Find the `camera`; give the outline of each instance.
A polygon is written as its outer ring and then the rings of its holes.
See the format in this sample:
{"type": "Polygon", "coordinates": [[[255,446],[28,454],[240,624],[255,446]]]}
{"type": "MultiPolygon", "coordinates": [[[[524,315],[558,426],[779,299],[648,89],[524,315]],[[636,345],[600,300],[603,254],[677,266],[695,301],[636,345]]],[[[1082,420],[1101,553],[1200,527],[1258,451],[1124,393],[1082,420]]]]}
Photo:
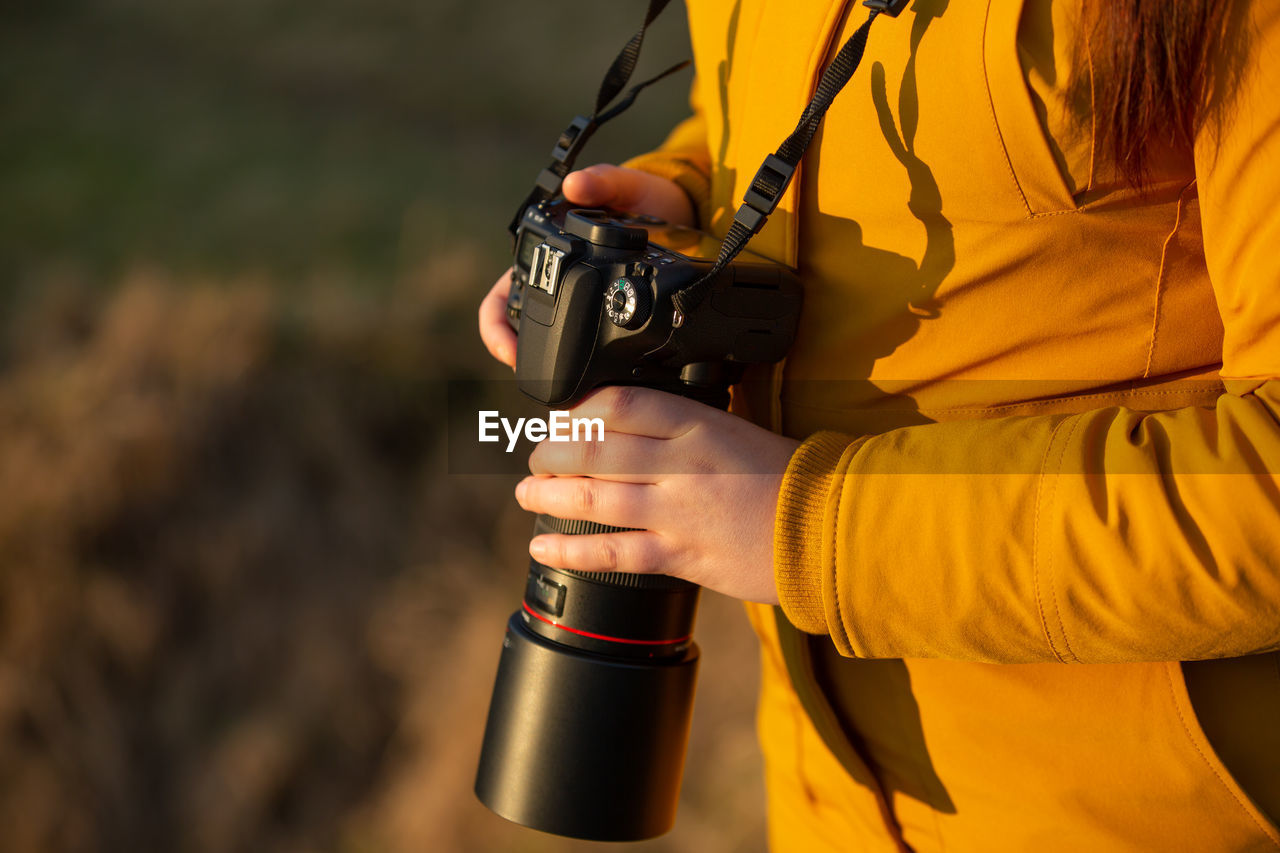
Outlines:
{"type": "Polygon", "coordinates": [[[548,406],[566,406],[602,384],[640,385],[692,397],[724,407],[728,386],[737,381],[747,365],[782,360],[793,341],[801,303],[801,284],[788,268],[746,250],[708,282],[707,295],[687,317],[674,308],[672,296],[701,278],[713,267],[721,242],[698,230],[665,223],[653,217],[574,207],[561,200],[527,207],[518,227],[508,317],[518,334],[516,380],[523,393],[548,406]]]}
{"type": "MultiPolygon", "coordinates": [[[[673,824],[689,728],[699,652],[691,637],[699,587],[671,576],[559,570],[531,560],[521,607],[509,618],[474,789],[483,803],[506,819],[554,834],[603,841],[641,840],[665,833],[673,824]]],[[[552,407],[567,406],[602,385],[637,385],[672,392],[723,408],[746,366],[783,359],[793,340],[801,308],[801,287],[791,270],[748,251],[717,265],[722,242],[702,232],[653,219],[548,200],[527,206],[517,220],[514,269],[506,313],[518,335],[516,369],[517,386],[532,399],[552,407]],[[677,309],[674,296],[699,281],[705,294],[687,314],[677,309]]],[[[591,534],[628,529],[541,515],[533,533],[591,534]]]]}
{"type": "MultiPolygon", "coordinates": [[[[591,116],[577,116],[564,131],[509,229],[516,236],[514,273],[506,314],[518,333],[516,379],[523,393],[548,406],[565,406],[603,384],[638,385],[677,393],[724,409],[746,366],[780,361],[793,343],[801,306],[801,284],[790,269],[743,250],[778,206],[833,100],[847,84],[863,57],[869,28],[878,15],[898,16],[906,0],[863,0],[872,12],[823,70],[816,90],[793,131],[759,167],[721,240],[647,217],[576,207],[557,200],[564,180],[594,130],[629,107],[638,92],[684,67],[680,63],[626,91],[647,28],[669,1],[650,0],[643,23],[606,72],[591,116]]],[[[475,787],[481,802],[509,820],[556,834],[595,840],[640,840],[664,833],[674,820],[692,706],[698,651],[691,638],[698,587],[670,576],[556,570],[531,560],[522,607],[508,621],[475,787]]],[[[539,515],[534,531],[586,534],[627,530],[539,515]]]]}

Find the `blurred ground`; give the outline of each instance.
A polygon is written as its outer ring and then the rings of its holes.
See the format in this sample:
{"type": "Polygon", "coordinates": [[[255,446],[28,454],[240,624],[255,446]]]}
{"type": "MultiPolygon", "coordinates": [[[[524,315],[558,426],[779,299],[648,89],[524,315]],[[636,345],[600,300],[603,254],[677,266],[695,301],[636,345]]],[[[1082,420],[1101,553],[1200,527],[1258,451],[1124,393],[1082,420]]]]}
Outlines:
{"type": "MultiPolygon", "coordinates": [[[[469,790],[505,617],[519,601],[529,521],[509,496],[514,477],[448,476],[444,438],[445,380],[499,378],[472,333],[474,304],[505,263],[504,225],[566,119],[586,106],[610,57],[633,29],[644,4],[410,2],[406,0],[59,0],[7,11],[0,33],[0,609],[0,814],[3,851],[358,851],[595,849],[514,827],[486,812],[469,790]]],[[[763,804],[752,720],[757,658],[738,606],[708,596],[698,622],[704,660],[681,814],[672,834],[632,850],[763,850],[763,804]]],[[[682,113],[685,80],[651,94],[619,128],[603,131],[593,159],[612,160],[654,144],[682,113]]],[[[655,32],[642,72],[684,55],[681,9],[673,8],[655,32]]]]}

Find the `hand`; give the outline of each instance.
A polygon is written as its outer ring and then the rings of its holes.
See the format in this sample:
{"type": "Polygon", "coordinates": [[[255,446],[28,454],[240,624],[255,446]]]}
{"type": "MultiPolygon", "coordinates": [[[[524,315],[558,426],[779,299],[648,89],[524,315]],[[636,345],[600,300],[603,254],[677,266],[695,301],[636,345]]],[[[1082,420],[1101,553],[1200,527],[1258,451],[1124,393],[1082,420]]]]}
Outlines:
{"type": "Polygon", "coordinates": [[[601,418],[605,425],[604,442],[540,443],[529,458],[532,475],[516,486],[517,501],[528,511],[642,530],[594,535],[541,535],[530,541],[530,555],[547,566],[571,569],[671,574],[742,600],[777,603],[772,550],[775,510],[783,475],[798,442],[772,433],[735,416],[674,395],[637,387],[608,387],[591,395],[572,411],[572,418],[601,418]]]}
{"type": "MultiPolygon", "coordinates": [[[[585,207],[607,207],[617,210],[650,215],[674,224],[690,226],[694,224],[694,209],[686,193],[674,182],[648,173],[606,164],[601,164],[571,173],[564,180],[562,189],[568,202],[585,207]]],[[[479,310],[479,328],[481,338],[491,355],[504,364],[515,368],[516,336],[506,321],[506,302],[511,283],[510,268],[495,284],[483,300],[479,310]]]]}
{"type": "Polygon", "coordinates": [[[506,306],[510,288],[513,269],[509,268],[497,281],[482,301],[479,310],[479,328],[481,339],[489,353],[496,359],[514,370],[516,358],[516,335],[508,323],[506,316],[506,306]]]}

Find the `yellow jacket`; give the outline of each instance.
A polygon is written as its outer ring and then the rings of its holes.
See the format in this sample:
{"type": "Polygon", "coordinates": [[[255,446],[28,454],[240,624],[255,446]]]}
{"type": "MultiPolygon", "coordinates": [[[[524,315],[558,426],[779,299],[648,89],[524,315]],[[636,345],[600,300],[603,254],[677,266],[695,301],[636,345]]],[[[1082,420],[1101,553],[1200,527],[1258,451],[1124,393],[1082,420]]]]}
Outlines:
{"type": "MultiPolygon", "coordinates": [[[[1265,812],[1280,812],[1280,301],[1280,7],[1258,1],[1234,25],[1249,38],[1231,116],[1189,156],[1159,151],[1149,192],[1129,190],[1096,154],[1092,134],[1069,121],[1065,86],[1077,35],[1075,4],[1035,0],[917,0],[899,17],[876,20],[862,66],[833,106],[790,191],[751,249],[798,267],[807,288],[799,342],[765,394],[739,393],[738,410],[804,441],[789,467],[777,511],[775,570],[784,613],[748,606],[764,648],[759,728],[766,760],[772,846],[781,850],[1049,851],[1231,851],[1280,849],[1280,833],[1265,812]]],[[[826,60],[867,14],[854,3],[687,0],[696,65],[695,112],[659,150],[630,164],[676,179],[694,196],[704,225],[721,236],[758,165],[794,127],[826,60]]]]}

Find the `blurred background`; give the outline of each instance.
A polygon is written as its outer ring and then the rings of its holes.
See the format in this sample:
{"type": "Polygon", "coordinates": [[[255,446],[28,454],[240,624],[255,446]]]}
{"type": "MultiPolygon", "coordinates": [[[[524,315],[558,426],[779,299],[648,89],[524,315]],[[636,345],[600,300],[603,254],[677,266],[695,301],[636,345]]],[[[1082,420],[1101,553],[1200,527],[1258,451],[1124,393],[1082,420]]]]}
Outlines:
{"type": "MultiPolygon", "coordinates": [[[[680,816],[668,837],[628,847],[574,843],[513,826],[487,812],[471,795],[476,755],[505,620],[521,596],[530,523],[509,495],[517,476],[450,475],[443,417],[449,381],[509,377],[484,354],[474,331],[474,307],[508,260],[505,226],[568,118],[590,108],[602,72],[639,23],[644,2],[386,0],[45,0],[6,7],[0,34],[0,764],[0,851],[32,851],[761,851],[764,803],[753,726],[757,655],[738,605],[707,594],[697,627],[704,658],[680,816]]],[[[587,161],[615,161],[653,146],[686,111],[687,71],[598,135],[587,161]]],[[[639,73],[653,72],[688,54],[683,9],[675,3],[652,32],[639,73]]]]}

